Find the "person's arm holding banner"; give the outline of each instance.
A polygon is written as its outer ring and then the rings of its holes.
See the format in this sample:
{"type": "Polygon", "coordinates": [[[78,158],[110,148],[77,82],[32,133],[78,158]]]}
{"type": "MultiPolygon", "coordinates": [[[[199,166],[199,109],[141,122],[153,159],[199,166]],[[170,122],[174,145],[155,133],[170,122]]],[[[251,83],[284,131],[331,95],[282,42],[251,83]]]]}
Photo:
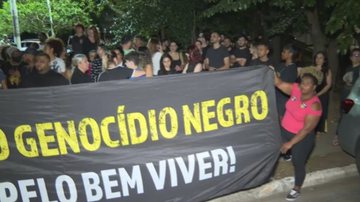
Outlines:
{"type": "Polygon", "coordinates": [[[274,68],[275,67],[269,66],[274,72],[274,83],[277,88],[283,92],[288,95],[290,95],[292,90],[293,84],[291,83],[289,83],[282,81],[278,74],[276,72],[274,68]]]}

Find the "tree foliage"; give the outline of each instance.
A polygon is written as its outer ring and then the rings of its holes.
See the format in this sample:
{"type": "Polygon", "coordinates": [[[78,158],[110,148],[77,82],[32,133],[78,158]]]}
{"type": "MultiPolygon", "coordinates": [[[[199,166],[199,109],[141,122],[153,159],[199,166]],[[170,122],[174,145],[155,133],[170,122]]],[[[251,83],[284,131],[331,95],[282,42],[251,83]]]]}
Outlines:
{"type": "Polygon", "coordinates": [[[123,35],[133,35],[140,34],[145,36],[158,35],[158,36],[170,38],[184,44],[189,43],[192,37],[194,27],[200,18],[198,17],[202,8],[201,7],[205,3],[200,1],[186,0],[179,1],[167,0],[126,0],[120,1],[112,0],[110,6],[115,13],[115,17],[113,21],[113,25],[111,28],[112,33],[118,42],[123,35]]]}
{"type": "Polygon", "coordinates": [[[212,5],[203,15],[207,17],[226,12],[247,12],[253,8],[259,9],[263,12],[268,12],[264,24],[268,24],[267,29],[267,34],[271,35],[284,32],[287,30],[291,30],[292,32],[305,31],[307,30],[302,27],[298,30],[299,23],[304,22],[306,12],[316,10],[318,13],[320,20],[320,30],[322,30],[325,36],[330,39],[336,39],[341,50],[346,50],[354,41],[355,28],[359,25],[360,19],[359,11],[360,9],[360,1],[356,0],[350,0],[346,1],[340,0],[325,0],[321,1],[313,0],[206,0],[212,5]],[[267,5],[265,10],[263,9],[264,5],[267,5]]]}
{"type": "MultiPolygon", "coordinates": [[[[91,23],[90,13],[99,13],[102,7],[97,4],[93,1],[79,0],[51,0],[51,5],[54,30],[56,34],[60,34],[71,29],[74,23],[80,22],[87,24],[91,23]]],[[[42,32],[49,33],[50,29],[50,23],[48,9],[46,0],[21,0],[17,1],[17,5],[20,28],[20,32],[28,32],[33,33],[42,32]]],[[[2,20],[0,23],[0,33],[7,34],[12,33],[13,28],[12,19],[10,11],[10,2],[5,2],[0,10],[0,17],[2,20]]]]}

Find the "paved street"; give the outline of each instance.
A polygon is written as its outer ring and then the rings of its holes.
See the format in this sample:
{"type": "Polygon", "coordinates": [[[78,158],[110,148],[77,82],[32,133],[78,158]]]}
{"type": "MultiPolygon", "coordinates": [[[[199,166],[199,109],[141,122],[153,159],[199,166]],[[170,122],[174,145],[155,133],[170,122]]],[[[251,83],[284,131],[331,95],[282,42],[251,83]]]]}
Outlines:
{"type": "MultiPolygon", "coordinates": [[[[360,202],[360,176],[350,178],[346,178],[321,185],[312,187],[305,188],[302,190],[302,194],[298,200],[295,201],[300,202],[360,202]]],[[[287,193],[282,193],[269,197],[258,200],[250,201],[248,202],[277,202],[286,201],[285,197],[287,193]]]]}

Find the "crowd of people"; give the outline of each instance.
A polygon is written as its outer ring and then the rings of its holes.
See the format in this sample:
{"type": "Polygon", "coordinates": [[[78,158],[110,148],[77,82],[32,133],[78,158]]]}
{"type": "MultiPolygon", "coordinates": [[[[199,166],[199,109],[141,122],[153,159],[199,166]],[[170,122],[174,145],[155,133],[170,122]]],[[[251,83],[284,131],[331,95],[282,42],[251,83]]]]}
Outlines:
{"type": "MultiPolygon", "coordinates": [[[[265,65],[275,69],[275,78],[277,106],[282,128],[282,134],[284,141],[281,151],[285,154],[283,159],[290,160],[292,156],[287,152],[292,149],[293,162],[295,169],[295,186],[288,196],[290,200],[298,197],[305,175],[305,163],[314,144],[314,135],[327,132],[326,122],[328,113],[329,94],[332,82],[332,73],[329,67],[326,52],[320,52],[316,53],[311,64],[301,68],[296,60],[298,52],[296,48],[290,44],[283,47],[281,55],[282,63],[276,65],[269,56],[270,50],[268,43],[262,42],[252,45],[245,34],[238,36],[234,42],[229,38],[216,32],[211,33],[209,42],[201,33],[198,39],[183,52],[179,50],[179,45],[176,41],[162,40],[155,38],[146,39],[142,36],[124,37],[118,47],[108,50],[102,42],[99,31],[94,25],[86,29],[82,24],[77,24],[74,29],[76,34],[70,38],[71,54],[69,54],[62,40],[58,38],[48,38],[40,49],[29,47],[23,52],[14,47],[8,46],[1,47],[0,72],[1,89],[40,87],[109,81],[110,80],[130,79],[134,80],[173,74],[179,74],[198,73],[204,71],[218,71],[255,65],[265,65]]],[[[359,74],[360,58],[360,49],[353,49],[351,55],[352,66],[344,77],[344,81],[350,86],[355,82],[359,74]]]]}

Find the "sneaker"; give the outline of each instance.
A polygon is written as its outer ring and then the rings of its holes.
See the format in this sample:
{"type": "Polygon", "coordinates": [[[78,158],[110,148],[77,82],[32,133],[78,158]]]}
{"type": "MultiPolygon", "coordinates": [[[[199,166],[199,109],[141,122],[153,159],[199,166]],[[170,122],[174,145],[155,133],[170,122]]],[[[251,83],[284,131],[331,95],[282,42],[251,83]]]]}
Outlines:
{"type": "Polygon", "coordinates": [[[292,189],[288,194],[286,198],[287,201],[294,201],[300,196],[300,192],[296,191],[297,190],[292,189]]]}
{"type": "Polygon", "coordinates": [[[290,154],[286,154],[283,156],[283,160],[286,161],[291,161],[292,159],[292,155],[290,154]]]}

